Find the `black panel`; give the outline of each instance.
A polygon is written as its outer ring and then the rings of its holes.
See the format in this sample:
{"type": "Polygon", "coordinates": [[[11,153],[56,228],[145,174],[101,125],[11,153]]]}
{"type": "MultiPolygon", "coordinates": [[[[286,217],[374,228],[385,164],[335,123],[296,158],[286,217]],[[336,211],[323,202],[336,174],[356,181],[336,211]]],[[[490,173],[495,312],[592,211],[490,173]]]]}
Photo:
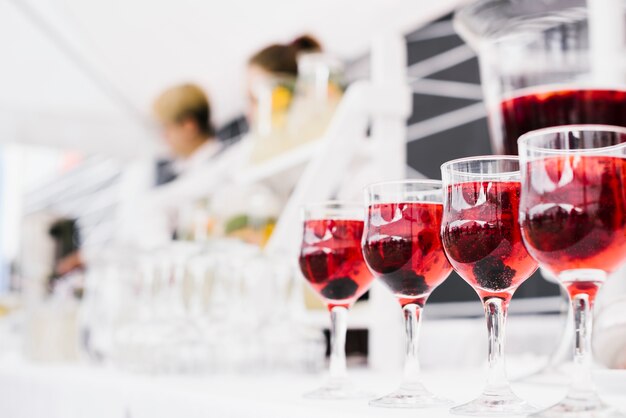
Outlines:
{"type": "Polygon", "coordinates": [[[556,296],[560,294],[559,285],[545,280],[541,275],[539,271],[537,271],[519,287],[514,296],[516,298],[535,297],[539,295],[544,296],[556,296]]]}
{"type": "Polygon", "coordinates": [[[420,40],[414,41],[409,43],[407,48],[408,54],[408,63],[415,63],[432,57],[453,48],[464,44],[463,40],[456,35],[451,35],[438,38],[420,40]]]}
{"type": "Polygon", "coordinates": [[[444,302],[449,302],[464,301],[477,300],[478,304],[478,297],[476,293],[469,284],[466,283],[454,270],[449,277],[437,288],[433,292],[428,301],[429,303],[444,302]]]}
{"type": "Polygon", "coordinates": [[[408,121],[408,125],[421,121],[442,115],[442,114],[462,108],[477,102],[476,100],[464,99],[422,94],[413,94],[413,112],[408,121]]]}
{"type": "Polygon", "coordinates": [[[486,120],[483,118],[476,121],[453,128],[409,143],[407,153],[408,162],[410,166],[429,177],[437,179],[441,179],[440,168],[441,164],[452,159],[491,153],[486,120]]]}
{"type": "Polygon", "coordinates": [[[427,78],[431,79],[453,81],[480,84],[480,79],[478,59],[475,57],[446,69],[430,75],[427,78]]]}
{"type": "Polygon", "coordinates": [[[244,116],[240,116],[226,123],[217,130],[216,136],[219,140],[226,141],[239,137],[248,132],[249,128],[246,118],[244,116]]]}
{"type": "MultiPolygon", "coordinates": [[[[349,357],[356,356],[361,357],[365,357],[368,355],[369,347],[369,331],[366,329],[347,329],[345,353],[349,357]]],[[[330,357],[330,351],[331,347],[330,340],[330,332],[327,328],[323,331],[326,341],[326,357],[330,357]]]]}
{"type": "Polygon", "coordinates": [[[453,13],[449,13],[439,18],[432,22],[452,21],[451,20],[453,19],[454,13],[452,12],[453,13]]]}
{"type": "MultiPolygon", "coordinates": [[[[471,286],[464,281],[454,270],[451,275],[434,291],[429,299],[429,303],[468,301],[476,300],[478,303],[478,296],[471,286]]],[[[546,281],[539,272],[536,272],[519,287],[514,295],[514,299],[542,296],[557,296],[561,293],[557,284],[546,281]]]]}

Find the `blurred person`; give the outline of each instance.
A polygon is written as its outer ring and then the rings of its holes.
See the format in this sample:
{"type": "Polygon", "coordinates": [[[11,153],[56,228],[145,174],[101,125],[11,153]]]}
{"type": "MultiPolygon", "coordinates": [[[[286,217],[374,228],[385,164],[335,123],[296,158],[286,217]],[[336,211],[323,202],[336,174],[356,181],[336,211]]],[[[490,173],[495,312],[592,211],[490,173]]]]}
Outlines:
{"type": "MultiPolygon", "coordinates": [[[[211,107],[208,97],[199,86],[192,84],[182,84],[167,89],[156,98],[153,105],[153,113],[161,129],[162,136],[168,151],[167,159],[133,162],[122,174],[118,184],[120,199],[112,215],[118,219],[113,223],[107,223],[109,233],[96,232],[101,235],[110,236],[113,242],[131,242],[140,235],[146,235],[143,231],[154,229],[156,235],[163,237],[172,231],[160,231],[167,227],[168,214],[157,213],[159,209],[142,207],[138,202],[152,191],[159,189],[190,172],[204,167],[223,150],[223,146],[216,137],[211,117],[211,107]],[[142,224],[141,234],[131,226],[142,224]],[[122,227],[111,228],[114,223],[122,227]]],[[[90,239],[86,237],[84,246],[60,259],[55,268],[57,275],[62,276],[76,269],[83,268],[86,260],[91,258],[86,252],[97,254],[106,241],[99,239],[96,248],[87,249],[90,239]]],[[[93,229],[89,235],[95,235],[93,229]]]]}
{"type": "MultiPolygon", "coordinates": [[[[211,108],[208,98],[201,88],[193,84],[183,84],[171,88],[165,91],[155,100],[153,108],[155,116],[161,127],[163,137],[173,160],[173,171],[171,175],[176,177],[188,171],[201,166],[219,153],[222,147],[215,135],[215,131],[211,119],[211,108]]],[[[160,178],[157,174],[157,184],[167,182],[168,178],[160,178]]]]}
{"type": "MultiPolygon", "coordinates": [[[[248,107],[246,116],[251,126],[254,126],[257,113],[258,103],[255,91],[256,87],[266,82],[271,78],[284,77],[296,79],[298,75],[298,58],[303,54],[324,52],[320,41],[309,35],[302,35],[286,44],[272,44],[258,51],[249,59],[246,74],[246,82],[248,101],[248,107]]],[[[367,330],[351,330],[347,332],[346,353],[361,360],[368,353],[367,338],[367,330]]],[[[305,303],[309,308],[322,309],[324,304],[320,304],[316,296],[308,288],[305,292],[305,303]]],[[[367,292],[361,299],[369,299],[367,292]]]]}
{"type": "Polygon", "coordinates": [[[319,41],[310,35],[303,35],[286,44],[272,44],[260,50],[249,58],[246,74],[247,95],[249,104],[246,115],[249,121],[253,121],[255,117],[257,105],[257,98],[255,97],[254,90],[256,85],[271,77],[278,76],[286,76],[297,77],[298,73],[298,56],[303,53],[307,53],[322,52],[322,47],[319,41]]]}

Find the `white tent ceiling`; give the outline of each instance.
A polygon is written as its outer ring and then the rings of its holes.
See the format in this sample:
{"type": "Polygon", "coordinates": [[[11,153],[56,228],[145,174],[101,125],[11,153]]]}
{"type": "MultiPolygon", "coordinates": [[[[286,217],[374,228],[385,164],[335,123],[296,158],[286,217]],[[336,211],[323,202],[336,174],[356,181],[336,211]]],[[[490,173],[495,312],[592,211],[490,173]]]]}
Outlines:
{"type": "Polygon", "coordinates": [[[320,38],[329,51],[344,59],[351,59],[366,53],[372,33],[383,29],[406,33],[427,21],[451,10],[458,0],[320,0],[306,2],[298,0],[232,0],[224,2],[199,0],[0,0],[0,140],[47,144],[91,151],[105,151],[129,155],[156,145],[149,123],[151,101],[165,86],[182,81],[198,82],[210,92],[218,125],[240,113],[244,105],[243,78],[246,59],[255,50],[271,42],[284,42],[305,31],[320,38]]]}

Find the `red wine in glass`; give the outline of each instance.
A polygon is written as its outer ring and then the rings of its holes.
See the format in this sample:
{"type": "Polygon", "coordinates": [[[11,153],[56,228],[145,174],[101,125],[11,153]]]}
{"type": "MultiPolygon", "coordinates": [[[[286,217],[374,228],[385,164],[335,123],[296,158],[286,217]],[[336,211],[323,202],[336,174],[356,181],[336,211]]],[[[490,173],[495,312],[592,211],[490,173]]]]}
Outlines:
{"type": "Polygon", "coordinates": [[[336,306],[350,307],[368,289],[373,278],[364,261],[361,249],[361,242],[364,226],[363,221],[357,220],[327,219],[305,221],[303,242],[299,259],[300,268],[305,278],[328,305],[329,310],[336,306]]]}
{"type": "Polygon", "coordinates": [[[347,329],[347,315],[350,307],[368,288],[373,279],[362,256],[361,243],[364,227],[362,205],[357,203],[333,201],[306,205],[303,212],[304,218],[303,233],[299,261],[302,274],[312,287],[328,305],[330,316],[330,355],[329,374],[326,383],[316,390],[306,393],[305,397],[313,399],[350,399],[370,396],[354,386],[348,378],[345,351],[345,345],[347,329]]]}
{"type": "Polygon", "coordinates": [[[492,136],[496,152],[500,154],[513,155],[518,155],[517,139],[523,134],[536,129],[557,126],[575,124],[600,124],[622,126],[626,126],[626,91],[609,89],[565,89],[561,90],[546,90],[513,97],[502,101],[499,109],[501,120],[492,114],[492,136]]]}
{"type": "Polygon", "coordinates": [[[413,303],[423,306],[430,293],[448,277],[452,269],[443,251],[440,236],[441,219],[443,210],[442,203],[408,202],[406,203],[385,203],[369,205],[368,213],[368,226],[363,246],[364,256],[370,268],[388,287],[394,294],[402,306],[413,303]]]}
{"type": "Polygon", "coordinates": [[[567,125],[529,132],[519,138],[522,190],[520,209],[520,222],[524,241],[531,255],[538,260],[541,267],[551,271],[567,289],[571,300],[574,323],[574,365],[571,386],[566,396],[557,404],[539,413],[540,417],[559,416],[596,416],[601,417],[619,415],[599,397],[594,386],[591,372],[592,358],[591,345],[594,300],[597,292],[607,278],[626,258],[626,128],[602,125],[567,125]]]}
{"type": "Polygon", "coordinates": [[[442,233],[442,238],[448,258],[455,269],[477,292],[484,299],[498,297],[508,300],[516,288],[536,270],[537,264],[527,251],[523,244],[518,221],[518,214],[520,198],[520,183],[511,181],[482,181],[457,183],[448,186],[448,211],[442,233]]]}
{"type": "MultiPolygon", "coordinates": [[[[583,156],[569,155],[537,159],[527,163],[527,181],[521,224],[524,238],[530,252],[537,261],[557,275],[566,270],[583,269],[593,269],[611,272],[620,265],[626,252],[626,160],[620,157],[606,156],[583,156]]],[[[594,296],[598,285],[577,280],[570,291],[581,292],[594,296]]]]}
{"type": "Polygon", "coordinates": [[[370,269],[392,292],[402,308],[405,338],[405,355],[403,377],[399,387],[395,391],[370,401],[370,406],[393,408],[422,408],[448,405],[448,401],[431,392],[422,384],[419,362],[419,332],[424,306],[431,292],[448,277],[452,269],[443,251],[440,234],[443,205],[442,182],[434,180],[405,180],[376,183],[366,187],[367,216],[362,246],[364,257],[370,269]]]}
{"type": "Polygon", "coordinates": [[[514,393],[507,380],[504,364],[504,339],[508,306],[511,299],[518,286],[530,277],[538,266],[529,254],[523,244],[518,220],[521,185],[520,181],[519,160],[512,156],[485,156],[454,160],[441,165],[444,187],[444,212],[442,222],[442,243],[449,260],[456,271],[478,294],[483,304],[487,323],[488,339],[488,361],[489,369],[487,382],[482,394],[470,402],[455,407],[450,411],[456,414],[480,416],[507,415],[526,415],[535,409],[514,393]]]}

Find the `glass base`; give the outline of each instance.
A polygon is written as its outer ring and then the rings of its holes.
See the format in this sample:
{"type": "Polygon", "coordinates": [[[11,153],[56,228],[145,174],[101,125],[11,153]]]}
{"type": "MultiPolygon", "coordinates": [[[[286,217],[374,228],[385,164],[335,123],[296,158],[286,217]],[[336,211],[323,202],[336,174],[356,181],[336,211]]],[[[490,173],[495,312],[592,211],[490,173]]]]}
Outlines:
{"type": "Polygon", "coordinates": [[[410,385],[404,384],[397,390],[383,397],[370,401],[368,405],[375,407],[398,408],[427,408],[447,406],[453,403],[446,399],[438,397],[430,392],[421,384],[414,384],[410,385]]]}
{"type": "Polygon", "coordinates": [[[451,409],[450,412],[457,415],[480,416],[495,416],[518,415],[527,415],[538,410],[517,396],[509,389],[506,390],[498,393],[484,393],[476,399],[468,403],[457,406],[451,409]]]}
{"type": "Polygon", "coordinates": [[[577,418],[625,418],[626,416],[601,400],[595,393],[590,396],[582,396],[578,397],[569,395],[560,402],[544,410],[538,412],[529,416],[533,418],[550,418],[554,417],[577,418]]]}
{"type": "Polygon", "coordinates": [[[302,397],[309,399],[336,400],[345,399],[358,399],[371,398],[372,394],[357,388],[348,380],[342,380],[338,381],[331,381],[319,388],[310,392],[305,393],[302,397]]]}

